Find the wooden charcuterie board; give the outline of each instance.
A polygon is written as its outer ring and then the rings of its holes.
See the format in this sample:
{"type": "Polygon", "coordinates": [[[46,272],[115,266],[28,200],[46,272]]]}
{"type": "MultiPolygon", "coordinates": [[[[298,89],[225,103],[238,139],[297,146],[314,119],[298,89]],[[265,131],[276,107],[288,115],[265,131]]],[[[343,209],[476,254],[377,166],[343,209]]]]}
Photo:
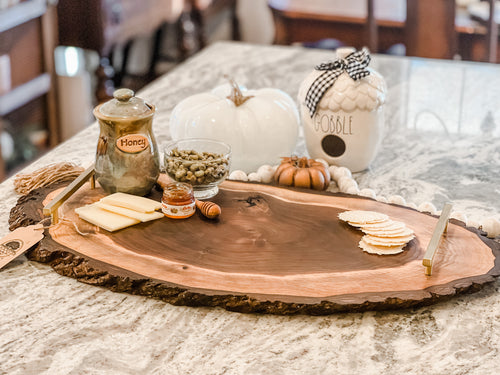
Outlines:
{"type": "MultiPolygon", "coordinates": [[[[105,193],[99,188],[91,190],[87,183],[60,208],[62,222],[46,231],[46,236],[39,246],[30,252],[30,259],[50,264],[57,272],[90,284],[104,286],[114,291],[151,296],[177,305],[218,306],[234,311],[285,314],[328,314],[333,312],[401,308],[430,304],[463,292],[477,290],[500,274],[500,245],[458,222],[451,222],[436,256],[433,276],[425,276],[422,259],[438,218],[405,207],[387,204],[360,197],[250,183],[227,181],[220,186],[220,193],[212,200],[222,206],[222,215],[216,220],[208,220],[197,213],[189,219],[177,220],[166,218],[133,226],[114,233],[107,232],[79,219],[73,209],[100,199],[105,193]],[[386,213],[391,219],[403,221],[415,231],[416,236],[401,254],[385,256],[367,254],[357,247],[363,233],[336,219],[339,212],[352,209],[372,210],[386,213]]],[[[41,208],[59,192],[62,187],[50,187],[37,190],[21,198],[11,213],[11,229],[41,220],[41,208]]],[[[151,197],[160,201],[161,192],[154,190],[151,197]]]]}

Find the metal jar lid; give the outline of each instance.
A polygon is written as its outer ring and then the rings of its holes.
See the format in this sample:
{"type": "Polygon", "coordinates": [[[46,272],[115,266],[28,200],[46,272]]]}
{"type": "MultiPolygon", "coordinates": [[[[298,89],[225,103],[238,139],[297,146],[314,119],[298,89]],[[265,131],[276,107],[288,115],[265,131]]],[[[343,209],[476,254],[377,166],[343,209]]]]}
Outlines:
{"type": "Polygon", "coordinates": [[[146,116],[154,112],[154,108],[146,103],[143,99],[136,97],[133,90],[125,88],[114,90],[113,96],[114,98],[103,104],[98,109],[99,114],[109,117],[119,118],[140,117],[146,116]]]}

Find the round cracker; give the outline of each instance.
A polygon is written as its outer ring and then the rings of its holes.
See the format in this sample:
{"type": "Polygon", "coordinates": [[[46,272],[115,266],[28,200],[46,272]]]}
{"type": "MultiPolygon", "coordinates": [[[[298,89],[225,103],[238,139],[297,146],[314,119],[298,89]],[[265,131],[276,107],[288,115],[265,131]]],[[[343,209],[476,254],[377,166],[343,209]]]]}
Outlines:
{"type": "Polygon", "coordinates": [[[381,229],[379,230],[371,229],[367,229],[363,227],[360,229],[366,234],[378,237],[389,237],[387,238],[396,237],[402,237],[409,236],[414,234],[414,231],[411,229],[406,227],[400,230],[393,230],[389,231],[381,229]]]}
{"type": "Polygon", "coordinates": [[[414,236],[398,237],[378,237],[369,235],[365,235],[364,237],[363,235],[363,240],[367,243],[371,245],[380,246],[404,246],[414,238],[414,236]]]}
{"type": "Polygon", "coordinates": [[[397,254],[403,252],[403,247],[405,246],[379,246],[371,245],[365,242],[363,238],[359,243],[359,247],[364,251],[370,254],[385,255],[392,255],[397,254]]]}
{"type": "Polygon", "coordinates": [[[354,210],[352,211],[346,211],[339,214],[338,216],[340,220],[345,221],[352,225],[357,224],[367,224],[376,223],[388,220],[388,216],[382,213],[371,211],[354,210]]]}
{"type": "Polygon", "coordinates": [[[383,230],[389,231],[393,230],[402,229],[406,227],[406,223],[399,221],[387,220],[387,221],[376,223],[363,225],[364,228],[378,230],[378,229],[383,230]]]}
{"type": "MultiPolygon", "coordinates": [[[[360,223],[348,221],[347,223],[352,226],[357,227],[355,228],[362,229],[360,228],[367,226],[365,225],[369,225],[365,223],[360,223]]],[[[387,221],[381,221],[379,222],[375,222],[378,223],[384,223],[387,221]]]]}

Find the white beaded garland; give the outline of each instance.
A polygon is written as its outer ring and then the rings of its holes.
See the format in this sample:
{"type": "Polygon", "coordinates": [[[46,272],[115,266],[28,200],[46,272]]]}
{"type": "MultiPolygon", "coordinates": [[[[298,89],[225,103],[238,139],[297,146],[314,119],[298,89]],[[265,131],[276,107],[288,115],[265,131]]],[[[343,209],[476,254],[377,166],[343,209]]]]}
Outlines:
{"type": "Polygon", "coordinates": [[[335,165],[330,165],[328,168],[332,180],[336,181],[334,177],[335,173],[335,171],[339,168],[335,165]]]}
{"type": "Polygon", "coordinates": [[[338,181],[337,179],[337,184],[341,192],[347,192],[348,189],[352,187],[358,188],[358,185],[356,181],[350,177],[346,176],[342,176],[338,181]]]}
{"type": "Polygon", "coordinates": [[[418,209],[417,205],[413,202],[411,202],[407,204],[407,207],[417,210],[418,210],[418,209]]]}
{"type": "Polygon", "coordinates": [[[346,191],[342,191],[345,192],[347,194],[355,195],[359,195],[360,190],[359,189],[357,186],[350,186],[346,191]]]}
{"type": "Polygon", "coordinates": [[[454,211],[450,214],[450,218],[452,218],[461,221],[467,226],[467,217],[465,214],[465,213],[458,211],[454,211]]]}
{"type": "Polygon", "coordinates": [[[418,211],[423,212],[427,212],[434,215],[437,213],[437,210],[435,206],[430,202],[422,202],[418,207],[418,211]]]}
{"type": "Polygon", "coordinates": [[[248,175],[248,181],[257,182],[262,182],[261,176],[257,173],[253,172],[249,174],[248,175]]]}
{"type": "MultiPolygon", "coordinates": [[[[261,182],[266,183],[270,183],[273,179],[275,171],[275,167],[268,165],[263,165],[257,169],[257,174],[259,177],[261,182]]],[[[250,180],[250,175],[249,178],[250,180]]]]}
{"type": "Polygon", "coordinates": [[[338,187],[338,185],[336,181],[334,180],[330,180],[328,189],[331,191],[333,189],[341,190],[338,187]]]}
{"type": "Polygon", "coordinates": [[[235,171],[231,172],[228,178],[228,179],[232,180],[241,181],[248,181],[248,177],[246,173],[244,171],[240,170],[233,170],[235,171]]]}
{"type": "Polygon", "coordinates": [[[339,180],[340,178],[345,176],[350,177],[352,178],[352,174],[350,170],[348,168],[344,167],[338,167],[333,173],[333,179],[335,180],[339,180]]]}
{"type": "Polygon", "coordinates": [[[388,203],[388,199],[386,197],[382,196],[377,196],[376,200],[382,203],[388,203]]]}
{"type": "Polygon", "coordinates": [[[376,194],[374,190],[372,189],[366,188],[361,190],[360,189],[359,195],[362,196],[374,199],[376,199],[376,194]]]}
{"type": "Polygon", "coordinates": [[[398,195],[393,195],[388,198],[388,202],[392,204],[395,204],[404,206],[406,205],[406,201],[402,196],[398,195]]]}
{"type": "Polygon", "coordinates": [[[467,222],[467,226],[471,227],[478,228],[481,226],[480,224],[477,220],[473,219],[469,219],[467,222]]]}
{"type": "Polygon", "coordinates": [[[481,224],[482,228],[482,230],[486,232],[488,238],[495,238],[500,235],[500,221],[493,217],[489,217],[484,220],[481,224]]]}
{"type": "Polygon", "coordinates": [[[342,176],[338,179],[336,179],[337,184],[340,186],[345,183],[347,182],[348,183],[354,180],[351,177],[347,176],[342,176]]]}

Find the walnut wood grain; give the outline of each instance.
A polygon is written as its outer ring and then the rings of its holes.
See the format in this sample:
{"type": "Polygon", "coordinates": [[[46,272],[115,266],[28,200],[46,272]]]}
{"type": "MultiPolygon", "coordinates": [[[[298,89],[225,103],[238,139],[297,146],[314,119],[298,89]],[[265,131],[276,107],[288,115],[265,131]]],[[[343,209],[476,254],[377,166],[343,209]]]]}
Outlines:
{"type": "MultiPolygon", "coordinates": [[[[438,218],[399,206],[385,204],[360,197],[282,188],[276,186],[226,181],[213,201],[222,207],[223,214],[216,220],[209,220],[198,214],[186,220],[162,219],[128,228],[112,234],[80,220],[74,213],[74,208],[97,200],[105,194],[99,189],[82,188],[63,207],[62,215],[68,220],[52,228],[39,247],[31,251],[29,258],[50,264],[57,272],[90,284],[106,286],[112,290],[155,297],[174,304],[218,306],[242,312],[326,314],[341,311],[400,308],[433,303],[461,292],[477,290],[500,274],[498,257],[500,245],[455,222],[449,226],[447,235],[437,256],[433,277],[425,276],[422,258],[438,218]],[[383,257],[362,252],[357,245],[363,233],[337,220],[337,213],[349,209],[366,209],[384,212],[394,219],[403,221],[415,230],[416,237],[402,254],[383,257]],[[90,233],[83,237],[76,232],[72,222],[82,231],[90,233]]],[[[47,202],[59,192],[52,189],[42,189],[22,198],[11,214],[12,227],[29,224],[39,220],[43,201],[47,202]]],[[[154,191],[151,198],[160,199],[160,192],[154,191]]]]}

